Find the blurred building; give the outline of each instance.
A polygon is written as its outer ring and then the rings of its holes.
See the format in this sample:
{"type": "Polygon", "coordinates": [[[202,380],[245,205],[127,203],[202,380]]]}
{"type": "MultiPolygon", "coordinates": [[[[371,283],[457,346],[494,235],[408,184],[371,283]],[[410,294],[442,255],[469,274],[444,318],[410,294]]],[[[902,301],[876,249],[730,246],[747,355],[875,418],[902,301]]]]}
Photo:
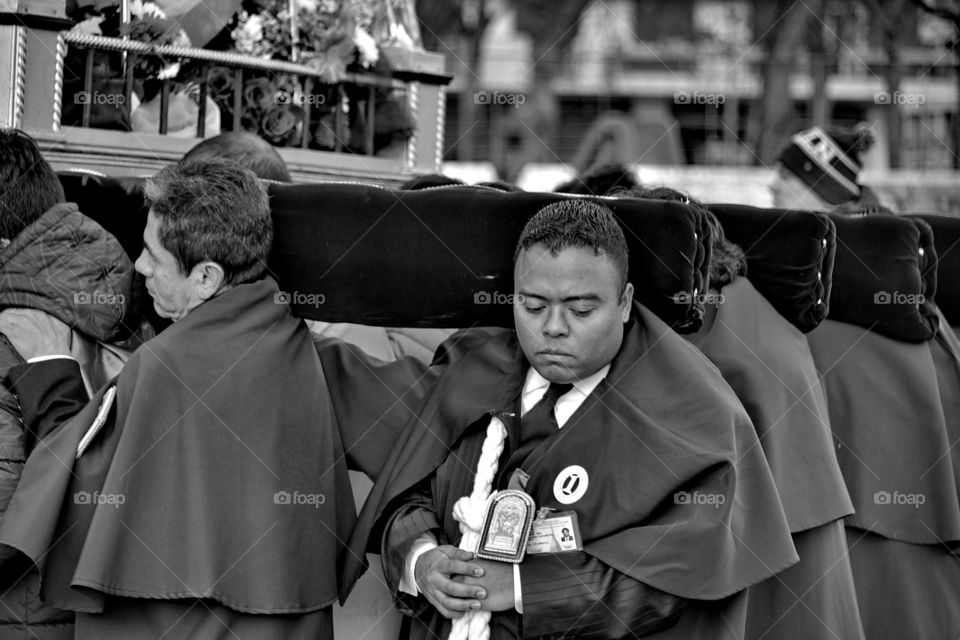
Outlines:
{"type": "MultiPolygon", "coordinates": [[[[558,55],[535,57],[533,37],[518,28],[518,13],[513,2],[490,0],[485,4],[491,18],[480,43],[479,65],[470,69],[464,43],[456,37],[442,38],[455,79],[447,95],[446,160],[489,160],[509,176],[528,162],[561,162],[578,166],[640,149],[634,161],[650,164],[757,165],[753,150],[763,88],[764,65],[771,64],[767,49],[770,33],[783,25],[762,21],[763,2],[743,0],[606,0],[588,3],[558,55]],[[543,111],[542,80],[546,76],[556,105],[557,124],[548,138],[531,124],[543,111]],[[584,137],[590,137],[596,148],[583,148],[584,137]],[[473,102],[472,109],[462,109],[465,99],[473,102]]],[[[909,2],[901,2],[894,15],[882,6],[899,4],[823,0],[808,21],[794,57],[771,71],[789,75],[788,88],[793,131],[816,124],[870,122],[878,142],[865,159],[868,169],[882,170],[890,166],[890,109],[899,110],[898,166],[908,169],[948,169],[955,165],[949,142],[949,128],[958,111],[956,63],[944,45],[953,35],[946,23],[921,12],[909,2]],[[890,92],[891,78],[900,84],[890,92]],[[891,50],[898,62],[891,67],[891,50]]]]}

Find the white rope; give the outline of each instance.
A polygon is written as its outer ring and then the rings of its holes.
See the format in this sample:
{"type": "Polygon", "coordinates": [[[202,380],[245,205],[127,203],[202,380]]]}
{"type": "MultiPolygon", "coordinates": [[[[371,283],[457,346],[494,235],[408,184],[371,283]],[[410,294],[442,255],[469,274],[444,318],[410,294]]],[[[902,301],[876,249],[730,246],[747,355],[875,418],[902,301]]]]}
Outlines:
{"type": "MultiPolygon", "coordinates": [[[[498,469],[498,463],[507,435],[507,430],[501,419],[494,415],[488,425],[479,460],[471,494],[460,498],[454,506],[453,517],[459,524],[462,536],[459,546],[461,550],[476,552],[478,547],[486,509],[486,504],[491,492],[493,481],[498,469]]],[[[448,640],[488,640],[490,636],[489,623],[491,614],[487,611],[475,611],[469,610],[461,617],[454,620],[448,640]]]]}

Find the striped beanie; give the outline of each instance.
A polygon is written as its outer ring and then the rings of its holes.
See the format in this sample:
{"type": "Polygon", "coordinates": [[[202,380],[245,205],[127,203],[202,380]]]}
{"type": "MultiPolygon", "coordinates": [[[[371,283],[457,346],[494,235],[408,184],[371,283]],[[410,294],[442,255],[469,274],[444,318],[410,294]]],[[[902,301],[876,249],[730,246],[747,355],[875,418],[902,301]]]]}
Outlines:
{"type": "Polygon", "coordinates": [[[857,200],[861,194],[861,186],[856,182],[861,169],[860,154],[867,151],[873,144],[873,136],[865,126],[861,125],[854,129],[834,129],[826,130],[816,127],[794,134],[778,159],[781,164],[809,187],[822,199],[832,205],[857,200]]]}

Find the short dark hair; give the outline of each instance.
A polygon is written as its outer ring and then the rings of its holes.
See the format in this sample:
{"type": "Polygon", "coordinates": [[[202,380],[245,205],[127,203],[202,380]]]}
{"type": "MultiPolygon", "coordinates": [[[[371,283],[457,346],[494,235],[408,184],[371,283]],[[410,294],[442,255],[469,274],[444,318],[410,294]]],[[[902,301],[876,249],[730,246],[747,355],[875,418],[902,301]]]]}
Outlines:
{"type": "Polygon", "coordinates": [[[711,259],[709,267],[709,278],[710,286],[718,290],[729,284],[738,276],[745,276],[747,272],[747,262],[745,254],[741,247],[726,238],[722,225],[713,213],[703,204],[680,191],[669,187],[660,186],[658,187],[640,187],[616,192],[614,197],[629,197],[680,202],[694,208],[704,216],[710,228],[712,237],[711,248],[711,259]]]}
{"type": "Polygon", "coordinates": [[[18,129],[0,130],[0,237],[12,239],[55,205],[65,200],[63,188],[55,172],[43,157],[38,146],[30,136],[18,129]]]}
{"type": "Polygon", "coordinates": [[[514,257],[514,265],[522,252],[536,244],[542,244],[555,256],[562,250],[571,247],[591,248],[597,256],[606,255],[614,262],[620,280],[618,289],[622,292],[628,280],[628,249],[623,231],[610,209],[601,204],[583,199],[567,199],[548,205],[536,213],[526,224],[519,238],[514,257]]]}
{"type": "Polygon", "coordinates": [[[272,243],[273,229],[266,188],[253,173],[232,160],[205,159],[179,163],[165,168],[144,183],[145,201],[157,218],[159,239],[163,247],[174,255],[183,273],[189,273],[195,265],[207,260],[215,262],[224,269],[226,283],[239,284],[254,281],[263,275],[272,243]]]}
{"type": "Polygon", "coordinates": [[[605,196],[618,189],[629,189],[641,186],[628,165],[614,163],[597,166],[567,182],[560,184],[555,188],[554,192],[582,195],[588,195],[605,196]]]}
{"type": "Polygon", "coordinates": [[[461,180],[443,174],[435,173],[433,174],[426,174],[417,176],[406,181],[398,188],[401,190],[420,190],[437,187],[454,186],[463,186],[466,184],[461,180]]]}
{"type": "Polygon", "coordinates": [[[227,132],[202,141],[189,150],[180,161],[185,162],[208,158],[221,158],[232,159],[251,171],[259,178],[281,182],[291,182],[291,177],[283,159],[272,145],[258,136],[247,132],[227,132]]]}

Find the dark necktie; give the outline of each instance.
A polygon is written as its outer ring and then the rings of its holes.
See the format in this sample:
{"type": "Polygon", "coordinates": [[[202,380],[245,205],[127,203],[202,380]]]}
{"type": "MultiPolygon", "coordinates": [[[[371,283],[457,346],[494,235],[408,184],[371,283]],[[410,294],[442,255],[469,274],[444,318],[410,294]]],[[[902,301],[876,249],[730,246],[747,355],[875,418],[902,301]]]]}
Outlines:
{"type": "Polygon", "coordinates": [[[557,431],[559,427],[554,414],[554,410],[557,400],[573,388],[573,384],[565,384],[551,383],[545,394],[521,419],[519,446],[510,456],[506,465],[500,476],[507,479],[514,469],[522,466],[531,452],[545,439],[557,431]]]}

